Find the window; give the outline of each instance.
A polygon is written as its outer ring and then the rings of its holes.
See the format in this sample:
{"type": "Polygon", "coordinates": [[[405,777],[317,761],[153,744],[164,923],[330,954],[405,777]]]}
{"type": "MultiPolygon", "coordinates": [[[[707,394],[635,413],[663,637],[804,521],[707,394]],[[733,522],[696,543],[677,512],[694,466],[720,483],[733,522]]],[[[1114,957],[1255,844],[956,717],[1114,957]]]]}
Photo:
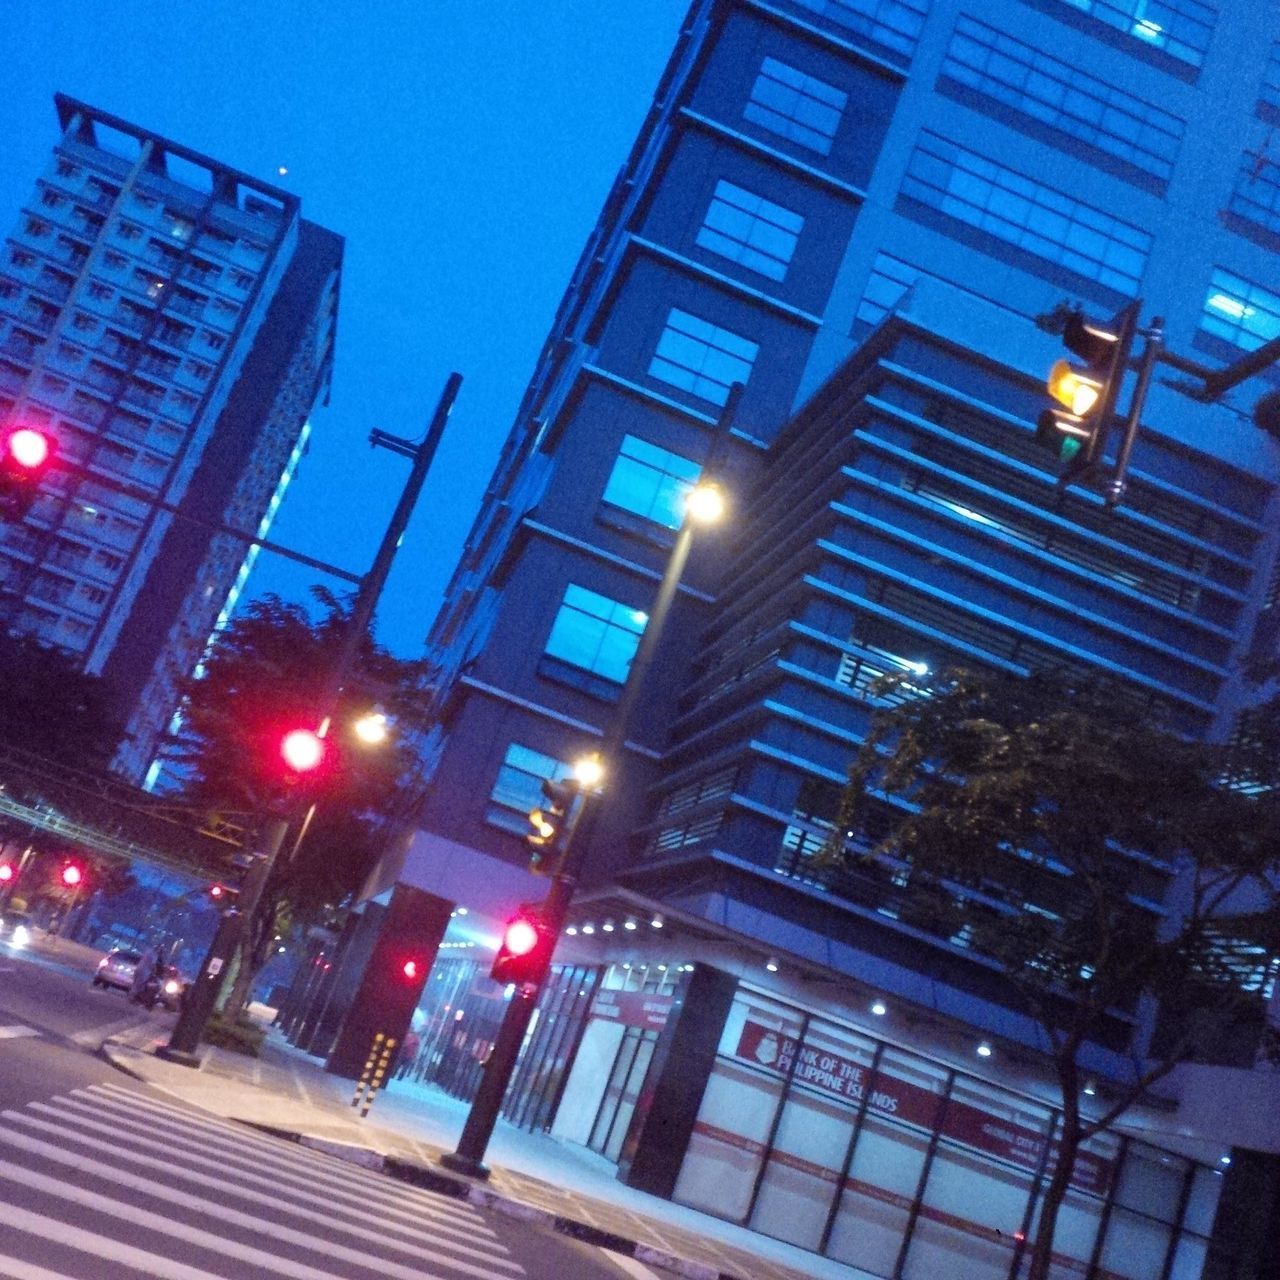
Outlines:
{"type": "Polygon", "coordinates": [[[135,224],[122,220],[119,225],[118,230],[118,234],[121,239],[132,240],[140,238],[142,234],[142,228],[135,224]]]}
{"type": "Polygon", "coordinates": [[[66,159],[59,157],[56,162],[56,171],[58,176],[65,177],[76,177],[80,172],[79,167],[66,159]]]}
{"type": "Polygon", "coordinates": [[[771,57],[765,57],[744,111],[745,119],[789,140],[823,155],[829,154],[847,99],[846,93],[771,57]]]}
{"type": "Polygon", "coordinates": [[[1228,212],[1280,236],[1280,167],[1274,159],[1260,152],[1245,152],[1235,182],[1228,206],[1228,212]]]}
{"type": "Polygon", "coordinates": [[[210,349],[216,351],[221,350],[226,344],[226,340],[225,336],[209,330],[204,330],[202,333],[202,339],[205,345],[210,349]]]}
{"type": "Polygon", "coordinates": [[[98,326],[98,321],[92,316],[82,312],[75,312],[72,319],[72,325],[75,330],[83,332],[93,332],[97,330],[98,326]]]}
{"type": "Polygon", "coordinates": [[[1185,126],[1183,120],[1074,66],[1070,66],[975,19],[960,16],[942,71],[945,76],[1152,174],[1163,182],[1169,179],[1185,126]]]}
{"type": "Polygon", "coordinates": [[[1280,296],[1221,269],[1214,269],[1200,321],[1200,328],[1250,352],[1280,334],[1280,296]]]}
{"type": "Polygon", "coordinates": [[[1272,44],[1270,55],[1259,92],[1259,106],[1263,109],[1261,113],[1270,118],[1280,117],[1280,40],[1272,44]]]}
{"type": "Polygon", "coordinates": [[[27,268],[34,264],[35,260],[35,255],[29,251],[13,247],[9,251],[9,256],[11,264],[20,268],[27,268]]]}
{"type": "Polygon", "coordinates": [[[645,613],[574,584],[569,584],[551,630],[545,650],[545,654],[619,684],[624,683],[641,635],[648,619],[645,613]]]}
{"type": "Polygon", "coordinates": [[[1099,21],[1173,57],[1197,67],[1202,64],[1216,18],[1215,8],[1198,0],[1063,0],[1066,4],[1091,15],[1099,21]]]}
{"type": "Polygon", "coordinates": [[[523,834],[530,830],[526,815],[542,801],[541,786],[543,781],[560,781],[572,775],[572,766],[550,756],[514,742],[508,746],[489,797],[491,807],[486,815],[488,821],[523,834]]]}
{"type": "Polygon", "coordinates": [[[673,307],[648,370],[650,375],[720,405],[724,405],[733,382],[746,382],[759,349],[758,344],[673,307]]]}
{"type": "Polygon", "coordinates": [[[231,280],[234,287],[239,290],[246,291],[251,287],[254,277],[249,273],[242,270],[236,270],[232,272],[231,280]]]}
{"type": "Polygon", "coordinates": [[[902,195],[1123,294],[1137,293],[1153,239],[1146,232],[958,146],[938,136],[925,133],[913,153],[902,189],[902,195]]]}
{"type": "Polygon", "coordinates": [[[798,4],[859,35],[865,36],[884,48],[903,55],[909,59],[915,48],[928,11],[928,0],[794,0],[798,4]]]}
{"type": "Polygon", "coordinates": [[[189,219],[166,208],[166,230],[172,238],[182,241],[189,240],[194,231],[194,223],[189,219]]]}
{"type": "Polygon", "coordinates": [[[51,208],[56,208],[63,204],[65,199],[61,194],[49,188],[45,187],[41,188],[40,201],[42,205],[51,208]]]}
{"type": "Polygon", "coordinates": [[[24,227],[27,234],[33,237],[43,237],[49,234],[50,228],[49,224],[38,218],[28,216],[25,220],[24,227]]]}
{"type": "Polygon", "coordinates": [[[710,206],[696,238],[698,245],[775,280],[782,280],[793,255],[804,220],[802,216],[722,179],[717,184],[710,206]]]}
{"type": "Polygon", "coordinates": [[[603,501],[673,529],[679,528],[683,520],[685,496],[698,479],[701,469],[697,463],[631,435],[625,435],[603,495],[603,501]]]}

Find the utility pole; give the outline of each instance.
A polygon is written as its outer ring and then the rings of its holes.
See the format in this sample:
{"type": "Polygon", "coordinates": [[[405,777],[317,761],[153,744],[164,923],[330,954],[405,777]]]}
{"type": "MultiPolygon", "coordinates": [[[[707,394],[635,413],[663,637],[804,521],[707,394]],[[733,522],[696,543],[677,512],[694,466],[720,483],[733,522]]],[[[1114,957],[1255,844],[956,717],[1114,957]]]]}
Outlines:
{"type": "MultiPolygon", "coordinates": [[[[595,788],[579,782],[579,792],[559,840],[559,851],[548,892],[537,914],[546,938],[546,961],[537,980],[520,984],[508,1005],[455,1152],[442,1154],[441,1164],[453,1171],[480,1178],[490,1176],[483,1160],[533,1012],[549,972],[550,955],[562,931],[587,856],[598,817],[600,794],[595,788]]],[[[607,780],[618,776],[626,735],[684,573],[693,542],[696,520],[687,513],[677,534],[618,702],[603,734],[597,755],[607,780]]],[[[742,383],[734,383],[724,407],[704,471],[704,484],[715,485],[724,447],[742,391],[742,383]]]]}
{"type": "MultiPolygon", "coordinates": [[[[460,373],[451,373],[423,439],[417,443],[376,430],[370,436],[372,447],[384,447],[412,459],[411,469],[368,573],[362,579],[344,632],[341,647],[323,685],[317,708],[318,736],[326,736],[343,688],[352,673],[358,653],[426,478],[462,381],[460,373]]],[[[245,930],[250,926],[295,813],[287,811],[265,814],[259,827],[251,862],[237,903],[225,913],[168,1044],[157,1049],[157,1056],[192,1067],[202,1065],[196,1050],[226,976],[226,971],[245,930]]]]}

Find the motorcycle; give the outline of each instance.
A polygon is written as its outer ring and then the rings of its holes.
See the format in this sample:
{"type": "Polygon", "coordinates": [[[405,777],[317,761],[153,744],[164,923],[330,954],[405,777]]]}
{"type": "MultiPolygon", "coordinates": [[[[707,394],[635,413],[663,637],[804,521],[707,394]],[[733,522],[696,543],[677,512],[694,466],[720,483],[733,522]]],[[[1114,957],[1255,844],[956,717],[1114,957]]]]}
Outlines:
{"type": "Polygon", "coordinates": [[[141,1005],[150,1012],[158,1003],[173,1011],[178,1011],[186,988],[174,967],[170,966],[162,974],[157,972],[148,977],[139,988],[129,993],[130,1000],[141,1005]]]}

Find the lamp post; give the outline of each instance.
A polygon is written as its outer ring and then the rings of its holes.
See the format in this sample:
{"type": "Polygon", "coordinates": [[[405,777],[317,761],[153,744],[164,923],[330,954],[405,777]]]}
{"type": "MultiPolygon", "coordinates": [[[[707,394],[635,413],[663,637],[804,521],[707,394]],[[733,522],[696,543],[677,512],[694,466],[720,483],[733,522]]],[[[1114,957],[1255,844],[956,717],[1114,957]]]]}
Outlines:
{"type": "Polygon", "coordinates": [[[689,557],[697,526],[717,522],[724,514],[725,498],[715,474],[743,386],[735,382],[725,405],[701,481],[687,495],[684,518],[672,547],[654,601],[620,695],[597,752],[575,763],[574,776],[579,795],[560,837],[560,849],[548,890],[538,912],[544,933],[549,937],[548,960],[537,980],[520,984],[508,1005],[455,1151],[441,1155],[441,1164],[453,1171],[484,1179],[490,1175],[483,1159],[531,1018],[548,975],[550,954],[561,934],[579,880],[597,818],[600,794],[611,773],[615,776],[632,713],[642,690],[689,557]]]}
{"type": "MultiPolygon", "coordinates": [[[[296,729],[287,736],[285,762],[298,773],[319,765],[323,758],[323,746],[342,692],[354,668],[358,653],[437,449],[461,383],[461,374],[450,374],[423,439],[418,443],[377,430],[370,435],[371,445],[389,449],[411,459],[412,466],[372,564],[360,583],[336,658],[327,674],[317,702],[317,729],[296,729]],[[319,744],[314,760],[308,747],[319,744]]],[[[286,804],[263,818],[255,841],[257,845],[236,905],[225,913],[168,1044],[157,1049],[158,1056],[189,1066],[200,1066],[196,1049],[224,982],[229,961],[257,907],[296,811],[296,805],[286,804]]]]}

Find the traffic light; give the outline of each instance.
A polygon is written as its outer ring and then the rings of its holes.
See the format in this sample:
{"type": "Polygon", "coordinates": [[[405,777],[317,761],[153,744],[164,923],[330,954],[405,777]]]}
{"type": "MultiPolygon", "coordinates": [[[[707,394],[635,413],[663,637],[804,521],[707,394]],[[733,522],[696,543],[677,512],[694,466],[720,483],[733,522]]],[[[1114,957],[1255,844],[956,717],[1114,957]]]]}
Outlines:
{"type": "Polygon", "coordinates": [[[15,874],[13,866],[10,863],[0,864],[0,885],[11,883],[14,880],[15,874]]]}
{"type": "Polygon", "coordinates": [[[238,889],[220,882],[216,882],[207,887],[206,892],[211,902],[220,907],[230,906],[236,902],[239,893],[238,889]]]}
{"type": "Polygon", "coordinates": [[[1134,300],[1106,322],[1092,321],[1077,307],[1066,314],[1062,337],[1063,344],[1079,361],[1057,360],[1049,373],[1046,388],[1056,404],[1044,410],[1038,418],[1035,442],[1078,470],[1101,458],[1137,333],[1140,303],[1134,300]]]}
{"type": "Polygon", "coordinates": [[[284,734],[280,743],[280,754],[291,776],[295,779],[316,772],[324,762],[326,754],[326,741],[317,733],[307,728],[295,728],[284,734]]]}
{"type": "Polygon", "coordinates": [[[32,427],[15,427],[0,435],[0,517],[16,520],[25,516],[38,495],[40,480],[52,463],[56,450],[54,436],[32,427]]]}
{"type": "Polygon", "coordinates": [[[520,911],[508,921],[504,929],[501,943],[491,969],[491,979],[503,984],[522,984],[539,982],[548,970],[556,939],[535,908],[522,907],[520,911]]]}
{"type": "Polygon", "coordinates": [[[74,888],[80,885],[83,879],[82,869],[76,863],[67,863],[63,868],[61,874],[62,883],[69,888],[74,888]]]}
{"type": "Polygon", "coordinates": [[[570,781],[553,781],[548,779],[541,782],[542,803],[528,813],[528,820],[532,829],[525,838],[530,851],[529,869],[536,873],[546,873],[550,856],[554,853],[560,834],[575,798],[576,789],[570,781]]]}

